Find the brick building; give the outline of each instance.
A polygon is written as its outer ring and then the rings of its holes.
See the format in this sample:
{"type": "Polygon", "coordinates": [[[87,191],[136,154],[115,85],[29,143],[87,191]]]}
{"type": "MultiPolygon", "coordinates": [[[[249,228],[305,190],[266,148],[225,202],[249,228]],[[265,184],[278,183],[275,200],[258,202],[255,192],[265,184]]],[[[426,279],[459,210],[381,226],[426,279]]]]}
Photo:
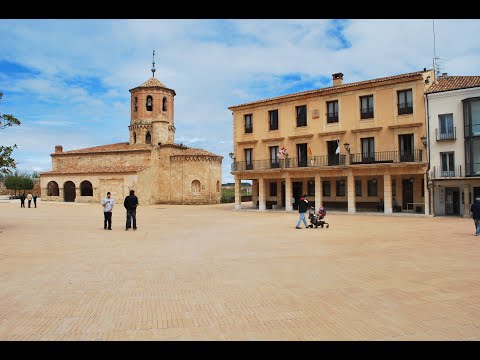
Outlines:
{"type": "Polygon", "coordinates": [[[167,87],[153,76],[143,84],[130,90],[131,96],[131,117],[129,129],[129,142],[112,144],[63,152],[63,146],[57,145],[52,156],[52,171],[40,173],[41,196],[43,201],[88,202],[99,202],[110,190],[114,199],[120,202],[133,188],[141,204],[211,204],[220,203],[221,193],[221,169],[222,157],[202,149],[190,148],[174,142],[175,127],[174,122],[174,101],[175,91],[167,87]]]}

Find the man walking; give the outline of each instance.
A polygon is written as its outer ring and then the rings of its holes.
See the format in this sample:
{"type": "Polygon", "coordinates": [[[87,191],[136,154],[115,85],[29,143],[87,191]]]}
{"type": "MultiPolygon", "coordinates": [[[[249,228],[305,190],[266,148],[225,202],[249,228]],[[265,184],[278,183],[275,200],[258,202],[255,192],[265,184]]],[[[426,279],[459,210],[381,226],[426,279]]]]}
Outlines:
{"type": "Polygon", "coordinates": [[[300,225],[302,221],[305,225],[305,228],[309,228],[305,217],[305,214],[310,207],[311,209],[311,206],[308,201],[307,199],[307,195],[305,193],[302,198],[300,198],[298,206],[298,210],[300,214],[298,221],[296,225],[296,229],[301,229],[300,225]]]}
{"type": "Polygon", "coordinates": [[[134,190],[130,190],[130,195],[125,198],[124,202],[124,206],[126,209],[126,231],[130,228],[132,227],[132,221],[133,223],[133,230],[137,230],[136,221],[136,209],[138,205],[138,199],[134,194],[134,190]]]}
{"type": "Polygon", "coordinates": [[[28,204],[28,208],[32,207],[31,206],[31,204],[33,197],[31,193],[30,192],[27,196],[28,204]]]}
{"type": "Polygon", "coordinates": [[[111,193],[107,191],[107,196],[106,198],[102,200],[102,205],[104,208],[103,213],[104,211],[104,230],[112,230],[112,210],[114,205],[114,201],[111,197],[111,193]]]}
{"type": "Polygon", "coordinates": [[[25,194],[21,194],[20,200],[21,202],[21,208],[25,208],[25,194]]]}
{"type": "Polygon", "coordinates": [[[473,220],[474,219],[476,230],[476,236],[480,236],[480,197],[478,197],[474,200],[476,201],[471,205],[471,210],[473,220]]]}
{"type": "Polygon", "coordinates": [[[37,195],[34,195],[33,198],[34,206],[36,209],[37,205],[37,195]]]}

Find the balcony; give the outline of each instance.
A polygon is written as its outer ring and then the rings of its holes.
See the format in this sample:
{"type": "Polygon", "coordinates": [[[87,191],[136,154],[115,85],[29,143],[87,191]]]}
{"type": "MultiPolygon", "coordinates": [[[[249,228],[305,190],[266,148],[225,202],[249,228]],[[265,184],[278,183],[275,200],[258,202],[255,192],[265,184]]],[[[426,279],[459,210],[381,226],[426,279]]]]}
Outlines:
{"type": "Polygon", "coordinates": [[[456,138],[456,127],[449,127],[445,129],[443,130],[445,131],[439,131],[439,129],[437,129],[435,130],[436,136],[436,140],[438,141],[451,140],[455,140],[456,138]]]}
{"type": "Polygon", "coordinates": [[[374,112],[373,108],[362,108],[361,111],[361,119],[369,119],[374,117],[374,112]]]}
{"type": "Polygon", "coordinates": [[[350,154],[350,164],[353,165],[361,164],[384,163],[391,163],[414,162],[422,162],[423,150],[419,149],[408,152],[392,151],[362,153],[350,154]]]}
{"type": "Polygon", "coordinates": [[[413,103],[411,102],[407,102],[409,103],[398,103],[398,115],[410,114],[413,113],[413,103]]]}
{"type": "Polygon", "coordinates": [[[245,133],[253,133],[253,126],[245,126],[245,133]]]}
{"type": "Polygon", "coordinates": [[[272,160],[254,160],[250,162],[242,161],[233,163],[231,167],[231,171],[265,170],[281,168],[283,169],[290,168],[304,168],[311,167],[315,168],[333,166],[345,166],[346,155],[324,155],[322,156],[316,156],[304,158],[291,158],[281,159],[276,162],[272,162],[272,160]]]}
{"type": "Polygon", "coordinates": [[[462,170],[462,165],[458,165],[451,170],[443,170],[442,167],[438,166],[434,166],[430,171],[430,178],[433,179],[442,179],[451,178],[464,177],[465,175],[463,171],[462,170]]]}
{"type": "Polygon", "coordinates": [[[327,114],[327,123],[338,123],[338,112],[332,112],[327,114]]]}

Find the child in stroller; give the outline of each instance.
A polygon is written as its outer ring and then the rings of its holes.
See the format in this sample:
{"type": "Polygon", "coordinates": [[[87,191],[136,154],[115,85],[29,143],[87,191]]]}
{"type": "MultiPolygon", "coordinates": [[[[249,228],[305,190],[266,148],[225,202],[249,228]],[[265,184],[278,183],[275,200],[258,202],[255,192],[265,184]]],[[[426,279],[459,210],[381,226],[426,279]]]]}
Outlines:
{"type": "Polygon", "coordinates": [[[308,218],[310,219],[310,223],[309,227],[312,228],[315,226],[316,229],[319,225],[322,229],[325,225],[327,229],[328,227],[329,229],[329,224],[323,220],[326,215],[326,213],[325,209],[321,206],[316,213],[314,209],[309,209],[309,214],[308,218]]]}

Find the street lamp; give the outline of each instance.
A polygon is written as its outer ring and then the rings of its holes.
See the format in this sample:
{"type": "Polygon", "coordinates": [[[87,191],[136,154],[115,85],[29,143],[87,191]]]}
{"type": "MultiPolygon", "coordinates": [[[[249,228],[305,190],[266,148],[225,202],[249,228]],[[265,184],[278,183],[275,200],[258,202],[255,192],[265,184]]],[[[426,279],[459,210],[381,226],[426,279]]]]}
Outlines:
{"type": "Polygon", "coordinates": [[[229,156],[233,161],[234,157],[234,154],[235,153],[231,152],[230,151],[229,156]]]}
{"type": "Polygon", "coordinates": [[[425,148],[426,146],[427,148],[427,140],[426,136],[422,136],[421,139],[421,141],[425,148]]]}
{"type": "Polygon", "coordinates": [[[349,153],[350,153],[350,144],[348,143],[344,143],[345,150],[349,153]]]}

